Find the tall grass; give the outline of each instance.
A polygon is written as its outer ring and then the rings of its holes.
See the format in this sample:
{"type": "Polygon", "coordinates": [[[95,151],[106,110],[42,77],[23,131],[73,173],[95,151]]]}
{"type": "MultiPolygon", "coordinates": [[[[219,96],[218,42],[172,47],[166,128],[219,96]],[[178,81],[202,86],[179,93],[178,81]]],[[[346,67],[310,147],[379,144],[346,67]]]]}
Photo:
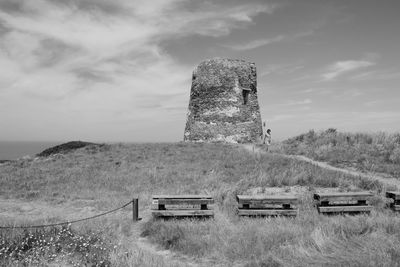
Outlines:
{"type": "Polygon", "coordinates": [[[248,219],[233,220],[218,216],[215,220],[205,221],[181,220],[177,221],[151,221],[145,226],[143,234],[166,248],[176,250],[195,257],[207,257],[217,262],[221,262],[228,266],[239,264],[243,266],[397,266],[400,259],[400,218],[387,213],[375,212],[370,216],[328,216],[319,215],[314,211],[309,209],[302,211],[296,219],[284,218],[248,219]]]}

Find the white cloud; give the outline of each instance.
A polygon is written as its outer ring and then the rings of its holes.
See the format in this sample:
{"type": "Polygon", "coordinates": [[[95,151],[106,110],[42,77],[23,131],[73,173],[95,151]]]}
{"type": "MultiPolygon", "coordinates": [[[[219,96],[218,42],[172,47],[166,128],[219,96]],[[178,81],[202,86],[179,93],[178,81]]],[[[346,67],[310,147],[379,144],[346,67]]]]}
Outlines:
{"type": "Polygon", "coordinates": [[[325,89],[317,88],[307,88],[309,89],[305,89],[298,92],[299,93],[308,93],[306,94],[310,93],[313,93],[324,90],[325,89]]]}
{"type": "Polygon", "coordinates": [[[363,104],[368,107],[373,107],[383,103],[385,101],[379,100],[374,100],[372,101],[368,101],[363,104]]]}
{"type": "Polygon", "coordinates": [[[304,69],[304,65],[299,63],[295,63],[291,64],[273,64],[265,66],[262,70],[258,76],[259,77],[261,77],[273,74],[282,75],[287,75],[303,69],[304,69]]]}
{"type": "Polygon", "coordinates": [[[283,104],[284,105],[292,106],[293,105],[302,105],[311,104],[312,102],[312,100],[310,99],[305,99],[303,100],[296,101],[294,100],[290,100],[283,104]]]}
{"type": "Polygon", "coordinates": [[[354,71],[375,65],[376,63],[366,60],[347,60],[345,61],[339,61],[329,66],[328,67],[326,71],[322,75],[323,80],[328,81],[333,80],[340,76],[350,72],[354,71]]]}
{"type": "Polygon", "coordinates": [[[379,71],[369,71],[354,75],[350,78],[351,80],[356,81],[365,81],[380,80],[399,79],[400,77],[400,71],[398,70],[383,70],[379,71]]]}
{"type": "Polygon", "coordinates": [[[285,39],[285,37],[284,35],[280,35],[273,38],[267,39],[262,39],[254,40],[244,44],[230,45],[224,45],[224,46],[233,50],[239,51],[250,50],[267,45],[273,43],[279,42],[285,39]]]}
{"type": "MultiPolygon", "coordinates": [[[[151,127],[159,122],[177,120],[177,110],[182,109],[180,114],[185,114],[190,87],[191,67],[180,64],[173,58],[160,48],[163,41],[190,35],[220,36],[229,34],[234,28],[242,28],[252,23],[254,16],[261,13],[271,13],[275,9],[275,5],[245,2],[229,3],[223,6],[216,3],[184,0],[137,0],[133,1],[115,0],[111,2],[89,0],[59,1],[39,0],[35,1],[23,0],[15,3],[10,0],[5,0],[0,5],[0,69],[0,129],[12,124],[31,125],[32,138],[39,137],[57,139],[58,134],[86,134],[93,133],[99,139],[107,139],[109,125],[130,130],[113,135],[110,139],[123,140],[135,140],[129,133],[141,126],[151,127]],[[39,126],[48,123],[65,122],[60,128],[43,136],[41,127],[27,123],[34,118],[39,126]],[[101,124],[92,129],[88,126],[96,122],[101,124]],[[130,121],[140,121],[136,124],[129,124],[130,121]],[[3,5],[6,1],[13,4],[3,5]]],[[[7,139],[6,133],[0,132],[0,139],[7,139]]],[[[179,120],[184,120],[184,115],[180,115],[179,120]]]]}
{"type": "Polygon", "coordinates": [[[271,38],[265,38],[261,39],[253,40],[249,42],[240,44],[231,44],[223,45],[223,46],[231,49],[237,51],[242,51],[255,49],[263,46],[275,43],[277,43],[285,41],[292,41],[298,38],[308,36],[313,34],[314,30],[304,32],[300,32],[296,34],[290,35],[279,35],[275,37],[271,38]]]}

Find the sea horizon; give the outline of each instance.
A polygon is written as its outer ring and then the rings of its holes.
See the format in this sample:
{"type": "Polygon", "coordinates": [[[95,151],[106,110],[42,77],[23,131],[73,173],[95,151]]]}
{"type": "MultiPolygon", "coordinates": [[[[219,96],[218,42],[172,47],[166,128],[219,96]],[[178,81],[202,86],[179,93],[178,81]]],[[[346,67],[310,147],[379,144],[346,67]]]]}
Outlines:
{"type": "Polygon", "coordinates": [[[30,156],[32,157],[46,149],[59,144],[63,143],[62,141],[56,142],[58,141],[0,141],[0,160],[4,161],[5,160],[15,160],[26,156],[30,156]]]}
{"type": "MultiPolygon", "coordinates": [[[[0,161],[15,160],[19,159],[23,157],[28,156],[33,157],[46,149],[65,143],[70,141],[0,141],[0,161]]],[[[83,140],[89,142],[101,144],[105,143],[108,144],[116,144],[120,143],[123,144],[146,143],[153,143],[149,141],[135,141],[137,142],[129,141],[89,141],[83,140]]]]}

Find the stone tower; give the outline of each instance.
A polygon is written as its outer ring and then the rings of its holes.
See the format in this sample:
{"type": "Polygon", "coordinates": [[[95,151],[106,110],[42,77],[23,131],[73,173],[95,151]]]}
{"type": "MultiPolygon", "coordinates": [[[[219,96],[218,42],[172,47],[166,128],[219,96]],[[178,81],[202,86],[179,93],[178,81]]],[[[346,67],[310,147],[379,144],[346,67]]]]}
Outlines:
{"type": "Polygon", "coordinates": [[[246,62],[242,60],[222,59],[213,59],[202,62],[193,72],[190,99],[184,136],[184,141],[197,141],[216,142],[220,141],[234,143],[245,143],[254,142],[259,138],[262,133],[262,125],[260,111],[257,96],[257,91],[256,68],[254,63],[246,62]]]}

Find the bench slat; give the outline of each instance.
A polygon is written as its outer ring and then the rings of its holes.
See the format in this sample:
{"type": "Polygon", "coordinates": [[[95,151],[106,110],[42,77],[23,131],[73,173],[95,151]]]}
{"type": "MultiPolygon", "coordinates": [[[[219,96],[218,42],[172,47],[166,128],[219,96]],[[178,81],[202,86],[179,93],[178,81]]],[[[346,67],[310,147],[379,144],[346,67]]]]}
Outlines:
{"type": "Polygon", "coordinates": [[[200,216],[214,216],[214,211],[212,210],[153,210],[152,212],[153,216],[158,217],[181,217],[200,216]]]}
{"type": "Polygon", "coordinates": [[[400,192],[392,191],[388,191],[387,193],[386,191],[386,196],[387,198],[391,198],[395,200],[396,200],[400,199],[400,192]]]}
{"type": "Polygon", "coordinates": [[[271,210],[265,209],[239,209],[238,211],[238,215],[241,216],[276,216],[280,215],[285,216],[297,216],[298,211],[296,210],[298,209],[293,210],[275,209],[269,209],[271,210]]]}
{"type": "Polygon", "coordinates": [[[241,205],[247,204],[252,205],[264,205],[281,204],[279,205],[286,204],[297,204],[299,200],[295,199],[265,199],[261,200],[261,199],[259,200],[240,200],[237,202],[241,205]]]}
{"type": "Polygon", "coordinates": [[[400,211],[400,205],[395,205],[391,206],[391,209],[395,211],[400,211]]]}
{"type": "Polygon", "coordinates": [[[282,209],[283,207],[283,205],[287,205],[293,208],[293,205],[294,207],[296,203],[260,203],[256,202],[254,203],[238,203],[238,208],[241,209],[277,209],[275,208],[282,209]]]}
{"type": "Polygon", "coordinates": [[[348,212],[369,212],[372,210],[372,206],[327,206],[329,207],[323,206],[323,207],[321,206],[317,208],[320,213],[329,213],[348,212]]]}
{"type": "Polygon", "coordinates": [[[257,205],[262,207],[262,205],[275,204],[297,204],[299,199],[295,196],[291,195],[238,195],[237,198],[238,203],[241,205],[247,204],[252,205],[257,205]]]}
{"type": "Polygon", "coordinates": [[[327,201],[331,203],[340,202],[349,202],[366,201],[368,200],[368,197],[348,197],[344,196],[342,197],[337,197],[333,198],[327,197],[323,197],[319,199],[320,202],[327,201]]]}
{"type": "Polygon", "coordinates": [[[373,196],[373,194],[369,192],[347,192],[343,193],[315,193],[314,195],[314,199],[321,201],[340,201],[359,200],[365,200],[368,198],[373,196]]]}
{"type": "Polygon", "coordinates": [[[211,199],[159,199],[155,199],[154,201],[153,199],[153,204],[156,200],[158,203],[158,204],[167,205],[185,205],[183,204],[190,205],[199,205],[204,204],[202,205],[213,204],[215,200],[211,199]]]}
{"type": "MultiPolygon", "coordinates": [[[[189,206],[181,205],[166,205],[164,206],[165,210],[201,210],[201,205],[187,205],[189,206]]],[[[157,204],[152,204],[151,206],[151,210],[159,210],[159,205],[157,204]]],[[[214,208],[214,204],[211,204],[207,205],[207,210],[213,210],[214,208]]]]}
{"type": "Polygon", "coordinates": [[[293,195],[265,195],[259,194],[261,195],[237,195],[237,199],[240,201],[255,200],[295,200],[299,199],[295,196],[293,195]]]}
{"type": "Polygon", "coordinates": [[[332,206],[349,205],[357,205],[362,206],[369,205],[369,202],[370,201],[361,199],[363,200],[345,199],[334,199],[332,202],[332,200],[328,202],[328,205],[325,205],[326,201],[325,203],[320,203],[320,206],[332,206]],[[359,201],[361,202],[358,202],[359,201]]]}
{"type": "Polygon", "coordinates": [[[208,195],[155,195],[151,197],[154,199],[212,199],[212,196],[208,195]]]}

